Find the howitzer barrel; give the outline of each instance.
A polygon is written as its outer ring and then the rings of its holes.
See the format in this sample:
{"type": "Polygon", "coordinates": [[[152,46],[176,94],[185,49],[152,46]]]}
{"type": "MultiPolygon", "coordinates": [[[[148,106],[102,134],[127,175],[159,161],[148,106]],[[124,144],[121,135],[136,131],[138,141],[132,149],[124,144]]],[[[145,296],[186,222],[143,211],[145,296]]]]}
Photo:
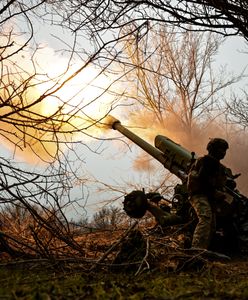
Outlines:
{"type": "Polygon", "coordinates": [[[125,127],[123,126],[119,120],[117,120],[112,124],[112,128],[120,132],[121,133],[136,144],[156,159],[163,164],[166,160],[162,152],[141,138],[125,127]]]}
{"type": "Polygon", "coordinates": [[[112,124],[112,128],[118,131],[128,138],[153,157],[161,163],[167,169],[172,173],[182,180],[184,180],[186,176],[186,165],[191,161],[192,155],[186,150],[179,145],[175,143],[171,140],[165,137],[161,136],[156,137],[155,141],[158,145],[158,149],[147,142],[128,129],[122,125],[120,121],[115,119],[112,124]],[[175,160],[175,156],[174,152],[169,155],[166,152],[167,147],[165,142],[168,142],[169,149],[173,149],[173,145],[177,150],[181,148],[180,155],[180,162],[177,160],[175,160]],[[183,161],[183,166],[181,163],[183,161]]]}
{"type": "Polygon", "coordinates": [[[195,152],[191,152],[186,149],[179,144],[177,143],[165,136],[159,135],[158,134],[155,138],[155,147],[162,151],[165,157],[166,157],[175,165],[177,165],[180,170],[186,173],[188,173],[189,168],[196,157],[196,156],[195,152]]]}

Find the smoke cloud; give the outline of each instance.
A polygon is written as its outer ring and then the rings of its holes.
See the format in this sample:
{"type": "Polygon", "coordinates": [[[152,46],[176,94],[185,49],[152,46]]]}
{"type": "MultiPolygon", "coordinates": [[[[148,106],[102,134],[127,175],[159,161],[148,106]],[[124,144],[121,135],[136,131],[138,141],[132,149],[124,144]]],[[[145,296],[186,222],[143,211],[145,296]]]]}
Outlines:
{"type": "MultiPolygon", "coordinates": [[[[179,119],[174,116],[170,115],[165,118],[162,123],[158,121],[153,113],[145,112],[145,114],[141,112],[130,114],[130,118],[128,124],[130,129],[131,129],[138,135],[152,144],[154,144],[155,135],[163,135],[171,139],[190,151],[194,151],[199,156],[206,154],[206,146],[211,138],[218,137],[226,139],[230,145],[226,156],[222,163],[232,169],[233,174],[241,173],[241,176],[237,180],[238,188],[243,194],[248,194],[248,188],[247,184],[248,178],[248,160],[246,159],[248,143],[248,133],[240,129],[240,127],[236,124],[227,124],[225,120],[218,119],[193,125],[191,132],[187,132],[186,128],[182,124],[179,119]]],[[[151,160],[147,159],[147,155],[141,149],[137,158],[133,164],[134,170],[151,172],[153,169],[151,160]]]]}

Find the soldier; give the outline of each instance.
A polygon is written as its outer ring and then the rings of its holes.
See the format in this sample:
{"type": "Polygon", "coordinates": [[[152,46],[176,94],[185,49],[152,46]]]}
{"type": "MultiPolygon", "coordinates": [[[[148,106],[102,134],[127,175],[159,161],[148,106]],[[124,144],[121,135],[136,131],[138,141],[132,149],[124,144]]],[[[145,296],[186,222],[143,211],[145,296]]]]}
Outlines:
{"type": "Polygon", "coordinates": [[[192,243],[192,248],[208,249],[216,227],[215,213],[216,209],[216,204],[221,201],[224,201],[226,195],[224,191],[224,186],[227,178],[226,177],[225,167],[219,162],[225,157],[228,144],[224,139],[219,138],[215,138],[210,140],[207,147],[208,154],[197,159],[191,167],[188,177],[187,185],[189,196],[189,200],[197,215],[198,221],[194,231],[192,243]]]}

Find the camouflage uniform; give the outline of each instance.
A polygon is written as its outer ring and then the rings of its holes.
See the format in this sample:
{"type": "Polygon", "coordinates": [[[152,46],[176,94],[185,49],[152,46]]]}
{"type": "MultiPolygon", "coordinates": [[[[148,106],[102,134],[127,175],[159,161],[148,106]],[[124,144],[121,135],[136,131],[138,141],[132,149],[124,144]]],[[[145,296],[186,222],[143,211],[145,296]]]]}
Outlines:
{"type": "Polygon", "coordinates": [[[198,220],[194,233],[192,243],[192,247],[199,248],[208,249],[212,237],[215,230],[216,223],[215,212],[217,203],[224,200],[225,195],[222,190],[226,180],[225,167],[220,163],[220,159],[224,158],[226,150],[228,146],[227,142],[221,139],[214,139],[215,143],[213,143],[213,140],[209,143],[207,148],[209,152],[209,154],[199,158],[196,160],[191,169],[188,176],[188,184],[189,200],[196,213],[198,220]],[[222,147],[222,150],[217,147],[222,147]]]}
{"type": "Polygon", "coordinates": [[[208,197],[207,197],[203,195],[195,195],[190,198],[190,202],[195,211],[198,218],[198,222],[194,232],[192,243],[192,247],[199,248],[208,249],[211,239],[212,236],[215,230],[216,221],[215,220],[215,215],[209,202],[208,197]]]}

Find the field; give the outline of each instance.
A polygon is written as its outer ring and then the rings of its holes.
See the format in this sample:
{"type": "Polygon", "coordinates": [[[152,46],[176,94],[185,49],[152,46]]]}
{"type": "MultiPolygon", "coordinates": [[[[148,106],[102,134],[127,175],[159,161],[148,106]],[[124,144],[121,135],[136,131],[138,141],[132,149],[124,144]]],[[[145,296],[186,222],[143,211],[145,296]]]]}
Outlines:
{"type": "Polygon", "coordinates": [[[160,267],[135,275],[133,271],[125,272],[113,272],[101,269],[99,270],[87,271],[78,263],[73,265],[69,263],[61,262],[54,263],[46,261],[40,262],[28,262],[2,266],[0,274],[0,299],[42,299],[46,300],[51,299],[183,299],[248,299],[248,287],[247,280],[248,260],[244,258],[241,260],[234,260],[228,263],[212,262],[208,262],[204,267],[199,270],[195,270],[178,272],[163,272],[160,267]]]}
{"type": "Polygon", "coordinates": [[[139,235],[139,231],[133,231],[135,234],[133,239],[123,234],[115,237],[110,233],[92,233],[80,242],[88,248],[86,257],[75,256],[55,258],[18,259],[14,260],[2,254],[0,264],[0,299],[21,299],[25,300],[38,299],[45,300],[56,299],[149,299],[248,299],[248,282],[247,278],[248,258],[245,254],[233,257],[229,260],[225,257],[213,257],[197,252],[188,252],[181,249],[177,243],[180,237],[175,239],[170,236],[164,237],[153,235],[139,235]]]}

